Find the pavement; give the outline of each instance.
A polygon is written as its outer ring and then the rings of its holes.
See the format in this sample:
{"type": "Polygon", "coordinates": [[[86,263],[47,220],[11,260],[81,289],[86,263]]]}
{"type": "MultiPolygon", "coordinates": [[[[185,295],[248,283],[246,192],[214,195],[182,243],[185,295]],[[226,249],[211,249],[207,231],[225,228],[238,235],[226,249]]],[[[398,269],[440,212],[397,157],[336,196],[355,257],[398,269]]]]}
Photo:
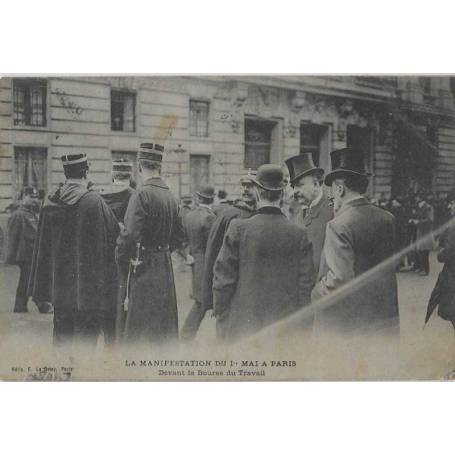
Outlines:
{"type": "MultiPolygon", "coordinates": [[[[417,378],[440,378],[455,368],[455,332],[450,323],[444,321],[434,314],[424,330],[424,320],[427,303],[441,267],[433,252],[430,256],[431,270],[429,276],[423,277],[411,272],[398,273],[399,302],[402,346],[405,353],[404,359],[417,378]],[[436,361],[438,367],[433,367],[436,361]],[[431,368],[426,367],[431,364],[431,368]]],[[[0,298],[0,353],[11,355],[23,353],[32,347],[34,352],[41,349],[46,352],[51,346],[52,340],[52,315],[40,314],[33,302],[29,302],[29,312],[24,314],[13,314],[14,297],[19,274],[18,267],[0,264],[0,280],[2,292],[0,298]]],[[[175,258],[174,265],[179,317],[179,326],[181,327],[193,302],[190,296],[191,288],[191,271],[175,258]]],[[[208,312],[202,324],[196,340],[199,345],[210,346],[215,340],[215,319],[211,317],[211,312],[208,312]]]]}

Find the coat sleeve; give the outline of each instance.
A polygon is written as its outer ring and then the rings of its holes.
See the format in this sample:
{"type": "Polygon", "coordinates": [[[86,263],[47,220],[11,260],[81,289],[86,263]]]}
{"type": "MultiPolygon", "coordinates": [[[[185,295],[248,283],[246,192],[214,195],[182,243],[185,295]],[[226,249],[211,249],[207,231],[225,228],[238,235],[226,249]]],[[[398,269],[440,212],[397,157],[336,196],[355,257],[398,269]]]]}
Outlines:
{"type": "Polygon", "coordinates": [[[312,245],[309,241],[305,232],[301,241],[301,257],[300,262],[299,285],[299,290],[300,302],[303,307],[311,303],[311,291],[315,282],[315,274],[313,260],[313,254],[312,245]]]}
{"type": "Polygon", "coordinates": [[[349,281],[355,277],[354,266],[354,254],[351,236],[346,228],[342,225],[335,225],[332,223],[327,223],[326,236],[324,246],[324,252],[327,270],[326,274],[321,279],[316,285],[312,292],[312,300],[316,300],[325,296],[349,281]]]}
{"type": "Polygon", "coordinates": [[[213,301],[214,313],[216,317],[222,317],[229,309],[234,292],[235,292],[238,280],[239,264],[239,234],[235,220],[230,225],[227,231],[219,254],[215,262],[214,268],[213,287],[213,301]]]}

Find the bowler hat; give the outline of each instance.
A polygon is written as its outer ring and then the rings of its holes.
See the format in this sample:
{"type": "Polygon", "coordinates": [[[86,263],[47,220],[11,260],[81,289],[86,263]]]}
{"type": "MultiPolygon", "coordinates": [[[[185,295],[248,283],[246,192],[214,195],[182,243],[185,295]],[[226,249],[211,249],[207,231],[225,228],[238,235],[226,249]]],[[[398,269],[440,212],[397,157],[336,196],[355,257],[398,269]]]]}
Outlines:
{"type": "Polygon", "coordinates": [[[190,194],[186,194],[182,196],[181,200],[184,202],[191,202],[193,200],[193,196],[190,194]]]}
{"type": "Polygon", "coordinates": [[[213,186],[209,185],[203,185],[200,190],[195,192],[197,195],[206,199],[213,199],[215,196],[215,190],[213,186]]]}
{"type": "Polygon", "coordinates": [[[141,143],[140,148],[138,154],[138,158],[141,160],[146,160],[160,162],[162,161],[164,150],[164,146],[154,143],[141,143]]]}
{"type": "Polygon", "coordinates": [[[290,177],[290,182],[293,183],[302,177],[309,175],[317,175],[321,177],[324,173],[323,169],[315,166],[312,155],[311,153],[304,153],[291,157],[284,161],[289,171],[290,177]]]}
{"type": "Polygon", "coordinates": [[[371,174],[365,173],[364,162],[364,155],[362,150],[349,148],[344,148],[333,151],[330,155],[332,166],[332,171],[326,175],[324,182],[327,186],[331,186],[334,179],[348,175],[354,175],[366,180],[371,174]]]}
{"type": "Polygon", "coordinates": [[[264,164],[258,168],[256,177],[252,177],[250,180],[258,186],[266,190],[271,191],[280,191],[287,185],[284,181],[284,175],[282,170],[280,166],[272,164],[264,164]]]}
{"type": "Polygon", "coordinates": [[[33,198],[38,198],[38,192],[36,188],[28,186],[27,186],[22,189],[22,198],[25,196],[29,196],[33,198]]]}

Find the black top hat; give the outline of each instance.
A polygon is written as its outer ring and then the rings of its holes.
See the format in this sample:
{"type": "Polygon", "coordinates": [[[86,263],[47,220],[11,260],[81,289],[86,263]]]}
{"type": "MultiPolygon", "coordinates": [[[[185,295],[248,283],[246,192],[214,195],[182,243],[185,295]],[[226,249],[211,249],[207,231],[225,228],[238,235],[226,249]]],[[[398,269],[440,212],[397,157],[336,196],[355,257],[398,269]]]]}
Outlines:
{"type": "Polygon", "coordinates": [[[256,177],[252,177],[251,181],[260,187],[266,190],[271,191],[280,191],[287,185],[284,181],[284,175],[282,170],[280,166],[272,164],[264,164],[258,168],[256,177]]]}
{"type": "Polygon", "coordinates": [[[139,150],[138,155],[139,160],[147,160],[161,162],[163,157],[164,150],[164,146],[155,143],[142,143],[139,150]]]}
{"type": "Polygon", "coordinates": [[[199,191],[196,191],[196,194],[201,197],[208,199],[213,199],[215,196],[215,190],[213,186],[209,185],[203,185],[199,191]]]}
{"type": "Polygon", "coordinates": [[[246,183],[252,183],[252,178],[256,177],[257,173],[257,171],[250,169],[248,169],[247,173],[241,176],[240,181],[241,184],[246,183]]]}
{"type": "Polygon", "coordinates": [[[364,155],[362,150],[348,148],[344,148],[333,151],[330,155],[332,166],[332,171],[326,175],[324,182],[327,186],[331,186],[333,180],[344,175],[355,175],[366,180],[371,174],[365,173],[364,162],[364,155]]]}
{"type": "Polygon", "coordinates": [[[71,155],[63,155],[61,158],[62,163],[64,167],[69,166],[76,165],[87,164],[87,155],[85,154],[75,154],[71,155]]]}
{"type": "Polygon", "coordinates": [[[289,171],[290,177],[290,182],[293,183],[302,177],[308,175],[317,175],[321,176],[325,173],[323,169],[315,166],[312,155],[311,153],[302,153],[304,154],[296,155],[284,161],[287,166],[289,171]]]}

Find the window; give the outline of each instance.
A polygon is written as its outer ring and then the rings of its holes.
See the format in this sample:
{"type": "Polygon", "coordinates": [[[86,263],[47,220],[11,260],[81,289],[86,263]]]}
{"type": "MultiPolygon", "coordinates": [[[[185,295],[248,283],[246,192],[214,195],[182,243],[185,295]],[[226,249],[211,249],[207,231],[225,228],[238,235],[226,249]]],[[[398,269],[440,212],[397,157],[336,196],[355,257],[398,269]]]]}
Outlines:
{"type": "Polygon", "coordinates": [[[126,159],[131,162],[133,163],[133,177],[137,182],[137,152],[129,151],[112,151],[112,160],[126,159]]]}
{"type": "Polygon", "coordinates": [[[46,126],[46,103],[47,85],[46,81],[42,81],[34,79],[14,79],[13,84],[14,112],[14,125],[33,126],[46,126]]]}
{"type": "Polygon", "coordinates": [[[252,119],[245,119],[245,152],[244,167],[247,168],[256,169],[262,165],[270,162],[271,139],[274,123],[272,122],[252,119]]]}
{"type": "Polygon", "coordinates": [[[431,89],[431,78],[426,76],[427,77],[419,77],[419,82],[423,93],[424,99],[425,100],[426,100],[430,99],[432,94],[431,89]]]}
{"type": "Polygon", "coordinates": [[[116,131],[135,132],[135,114],[136,94],[131,92],[115,90],[111,90],[111,130],[116,131]]]}
{"type": "Polygon", "coordinates": [[[17,194],[21,191],[23,187],[28,186],[34,187],[41,192],[46,192],[47,188],[47,149],[43,148],[25,147],[15,147],[15,153],[14,157],[15,161],[15,187],[17,194]]]}
{"type": "Polygon", "coordinates": [[[208,123],[209,103],[207,102],[190,100],[190,108],[189,131],[191,136],[204,137],[208,137],[208,123]]]}
{"type": "Polygon", "coordinates": [[[300,153],[312,153],[313,160],[316,166],[320,166],[321,151],[322,143],[327,131],[327,125],[307,124],[301,124],[300,131],[300,153]]]}

